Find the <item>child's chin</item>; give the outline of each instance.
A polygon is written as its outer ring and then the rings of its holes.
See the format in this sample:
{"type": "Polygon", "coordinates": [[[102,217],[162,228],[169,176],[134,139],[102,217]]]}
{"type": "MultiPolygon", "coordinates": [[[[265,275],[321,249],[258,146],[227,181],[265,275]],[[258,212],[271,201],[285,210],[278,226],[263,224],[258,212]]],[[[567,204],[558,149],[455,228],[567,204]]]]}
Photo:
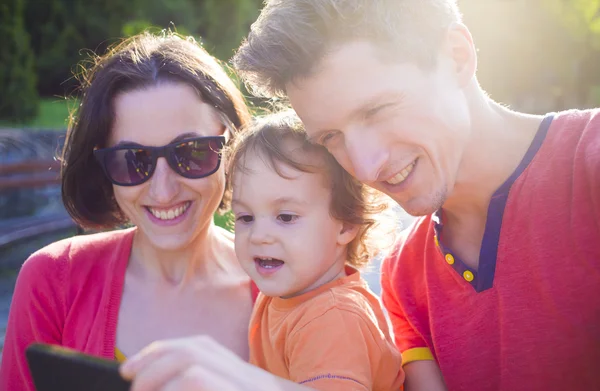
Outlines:
{"type": "Polygon", "coordinates": [[[284,298],[293,296],[297,295],[295,291],[291,289],[286,289],[276,285],[277,284],[263,284],[257,283],[258,289],[259,287],[260,292],[267,296],[272,297],[284,297],[284,298]]]}

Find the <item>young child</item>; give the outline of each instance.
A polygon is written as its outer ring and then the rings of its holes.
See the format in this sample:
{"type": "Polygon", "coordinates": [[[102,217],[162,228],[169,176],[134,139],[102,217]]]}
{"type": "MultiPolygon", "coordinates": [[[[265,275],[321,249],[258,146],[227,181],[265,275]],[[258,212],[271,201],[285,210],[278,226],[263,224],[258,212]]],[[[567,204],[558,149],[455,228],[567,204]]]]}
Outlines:
{"type": "Polygon", "coordinates": [[[235,249],[241,265],[257,285],[261,292],[256,302],[249,329],[250,362],[276,375],[318,390],[400,390],[404,379],[400,355],[393,342],[388,325],[378,298],[372,293],[356,268],[365,265],[374,253],[373,230],[377,226],[375,217],[386,207],[374,192],[355,180],[340,167],[324,148],[308,142],[298,119],[291,113],[266,116],[241,135],[230,151],[229,169],[233,179],[233,195],[232,208],[235,215],[235,249]]]}

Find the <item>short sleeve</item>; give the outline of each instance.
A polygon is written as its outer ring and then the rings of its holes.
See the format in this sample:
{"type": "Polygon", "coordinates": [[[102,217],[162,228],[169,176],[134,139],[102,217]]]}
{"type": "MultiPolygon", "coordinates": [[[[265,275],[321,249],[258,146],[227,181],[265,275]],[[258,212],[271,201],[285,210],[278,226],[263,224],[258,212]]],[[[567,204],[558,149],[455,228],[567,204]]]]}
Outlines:
{"type": "Polygon", "coordinates": [[[60,344],[61,340],[64,314],[64,298],[61,287],[61,276],[64,276],[64,271],[59,262],[44,254],[33,254],[24,264],[18,276],[11,304],[2,356],[2,360],[0,368],[0,390],[21,391],[35,391],[25,356],[25,350],[32,342],[38,342],[60,344]]]}
{"type": "Polygon", "coordinates": [[[400,355],[391,343],[387,347],[380,342],[386,338],[375,333],[372,325],[367,317],[352,311],[336,308],[332,308],[300,329],[290,334],[286,347],[286,359],[289,364],[290,380],[314,389],[332,391],[370,391],[376,382],[390,385],[390,389],[400,389],[403,379],[400,355]]]}
{"type": "Polygon", "coordinates": [[[394,340],[398,348],[402,354],[402,364],[404,365],[412,361],[425,360],[434,360],[433,354],[420,334],[415,330],[406,317],[397,298],[397,293],[394,289],[391,280],[390,263],[395,260],[396,255],[394,253],[393,258],[386,258],[382,266],[381,280],[382,290],[382,302],[389,315],[394,334],[394,340]]]}
{"type": "Polygon", "coordinates": [[[587,145],[585,158],[588,162],[588,177],[591,193],[591,197],[593,204],[593,210],[595,213],[596,221],[600,221],[600,112],[595,116],[595,120],[588,126],[592,129],[588,129],[585,136],[587,145]]]}

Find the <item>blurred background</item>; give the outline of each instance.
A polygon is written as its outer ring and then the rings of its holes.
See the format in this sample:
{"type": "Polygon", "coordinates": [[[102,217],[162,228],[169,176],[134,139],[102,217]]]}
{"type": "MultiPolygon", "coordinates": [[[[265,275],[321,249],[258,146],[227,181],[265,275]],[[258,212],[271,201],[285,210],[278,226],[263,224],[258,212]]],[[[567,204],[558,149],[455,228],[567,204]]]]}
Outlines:
{"type": "MultiPolygon", "coordinates": [[[[198,39],[208,51],[224,61],[228,61],[260,11],[260,0],[0,0],[0,182],[0,347],[16,274],[21,263],[33,251],[57,239],[80,233],[62,208],[57,173],[58,165],[54,157],[60,148],[70,113],[78,105],[76,75],[80,63],[89,59],[90,53],[102,53],[121,38],[149,29],[156,31],[167,28],[198,39]]],[[[539,114],[569,108],[600,107],[600,0],[458,0],[466,23],[470,28],[479,52],[479,81],[494,99],[516,109],[539,114]]],[[[379,291],[377,269],[375,264],[367,277],[375,290],[379,291]]],[[[412,218],[402,214],[399,219],[405,226],[412,218]]]]}

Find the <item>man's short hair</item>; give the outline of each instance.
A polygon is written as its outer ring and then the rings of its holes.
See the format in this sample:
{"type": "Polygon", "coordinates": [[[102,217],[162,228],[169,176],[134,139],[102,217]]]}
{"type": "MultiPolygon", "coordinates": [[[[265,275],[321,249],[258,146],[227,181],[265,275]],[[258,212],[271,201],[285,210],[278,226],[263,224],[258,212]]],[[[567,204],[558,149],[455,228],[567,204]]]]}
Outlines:
{"type": "Polygon", "coordinates": [[[437,53],[446,31],[452,23],[462,20],[455,0],[267,0],[259,18],[252,26],[248,37],[233,58],[234,65],[252,92],[260,96],[271,97],[285,97],[285,85],[299,78],[310,76],[321,59],[339,44],[354,40],[368,40],[382,47],[384,56],[403,61],[414,61],[423,68],[435,67],[437,53]]]}

